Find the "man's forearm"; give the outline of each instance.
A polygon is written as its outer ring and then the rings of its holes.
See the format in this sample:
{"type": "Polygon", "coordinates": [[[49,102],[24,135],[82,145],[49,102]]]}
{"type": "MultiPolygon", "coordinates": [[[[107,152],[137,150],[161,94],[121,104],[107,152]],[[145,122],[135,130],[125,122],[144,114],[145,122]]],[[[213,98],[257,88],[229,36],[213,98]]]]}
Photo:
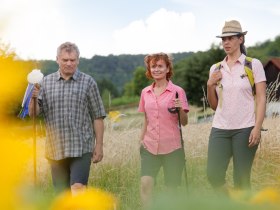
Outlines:
{"type": "Polygon", "coordinates": [[[94,126],[93,124],[94,128],[96,141],[96,146],[97,144],[99,145],[103,145],[104,128],[104,123],[103,118],[98,118],[100,119],[95,119],[94,122],[94,126]]]}

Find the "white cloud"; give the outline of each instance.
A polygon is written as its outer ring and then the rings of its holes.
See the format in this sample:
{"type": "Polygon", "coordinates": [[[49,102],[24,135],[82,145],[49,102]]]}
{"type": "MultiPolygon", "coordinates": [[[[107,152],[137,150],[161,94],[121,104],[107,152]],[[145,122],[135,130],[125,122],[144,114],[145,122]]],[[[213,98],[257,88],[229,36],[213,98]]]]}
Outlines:
{"type": "Polygon", "coordinates": [[[129,53],[133,54],[142,53],[165,52],[169,53],[176,52],[184,52],[192,49],[194,44],[192,40],[195,30],[195,16],[191,13],[179,13],[167,10],[162,8],[150,15],[147,19],[143,20],[138,20],[131,23],[127,26],[114,32],[113,37],[114,41],[114,45],[113,50],[116,54],[129,53]]]}
{"type": "Polygon", "coordinates": [[[56,0],[46,0],[43,1],[29,0],[26,1],[14,1],[14,4],[10,5],[9,9],[11,14],[8,24],[6,24],[2,32],[1,37],[5,43],[9,43],[11,47],[15,49],[16,53],[21,57],[25,59],[44,58],[51,58],[55,59],[56,46],[60,43],[59,38],[64,34],[64,24],[60,15],[56,8],[56,0]]]}
{"type": "MultiPolygon", "coordinates": [[[[167,9],[159,9],[149,14],[145,14],[152,8],[156,8],[156,2],[143,1],[144,9],[140,3],[138,9],[144,17],[134,16],[127,12],[130,8],[123,10],[114,9],[113,13],[107,14],[102,3],[98,4],[94,1],[87,1],[80,3],[75,1],[57,0],[0,0],[0,40],[14,48],[20,57],[28,59],[55,59],[56,47],[63,42],[68,41],[75,42],[80,48],[81,56],[89,58],[95,55],[122,54],[144,54],[162,51],[167,53],[171,53],[204,50],[208,50],[213,42],[218,44],[220,40],[214,37],[220,33],[225,20],[235,19],[240,20],[243,28],[249,32],[246,38],[246,45],[250,46],[256,42],[272,38],[279,34],[277,27],[270,27],[279,25],[280,3],[271,3],[276,0],[268,0],[264,2],[260,0],[237,1],[229,2],[231,6],[229,10],[228,4],[216,4],[217,0],[206,1],[198,0],[170,0],[170,4],[165,4],[167,9]],[[120,24],[124,28],[118,28],[120,24]]],[[[119,1],[112,2],[109,8],[119,8],[119,1]]]]}

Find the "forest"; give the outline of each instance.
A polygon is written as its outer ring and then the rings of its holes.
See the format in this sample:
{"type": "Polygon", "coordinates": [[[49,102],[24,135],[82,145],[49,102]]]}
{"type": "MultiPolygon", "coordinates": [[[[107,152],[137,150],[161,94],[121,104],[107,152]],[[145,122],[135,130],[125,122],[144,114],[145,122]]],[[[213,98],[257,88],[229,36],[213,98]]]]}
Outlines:
{"type": "MultiPolygon", "coordinates": [[[[115,98],[123,96],[133,97],[134,96],[139,96],[141,89],[151,82],[146,79],[144,74],[145,70],[143,61],[145,55],[141,54],[137,55],[129,55],[124,54],[119,56],[114,55],[104,56],[95,55],[90,59],[80,58],[79,70],[89,74],[94,77],[98,84],[102,95],[104,92],[109,91],[112,98],[115,98]]],[[[221,47],[216,45],[211,45],[209,50],[196,52],[173,53],[174,73],[173,82],[183,87],[187,94],[190,103],[195,105],[202,106],[202,100],[205,93],[206,83],[211,65],[220,61],[224,58],[225,55],[221,47]]],[[[259,43],[247,48],[247,56],[258,58],[264,65],[271,57],[280,57],[280,36],[274,37],[274,39],[259,43]]],[[[45,75],[57,71],[57,65],[55,61],[51,60],[36,61],[45,75]]]]}
{"type": "MultiPolygon", "coordinates": [[[[102,56],[96,55],[89,59],[81,57],[79,65],[80,70],[91,75],[97,81],[104,104],[107,110],[114,106],[130,104],[137,104],[142,88],[151,83],[145,76],[144,58],[145,54],[133,55],[124,54],[122,55],[116,55],[102,56]]],[[[173,83],[180,85],[186,92],[190,104],[200,107],[204,106],[205,98],[206,84],[210,67],[223,59],[225,55],[221,46],[211,45],[207,51],[175,53],[172,54],[174,67],[174,75],[172,79],[173,83]]],[[[58,70],[57,62],[53,60],[29,60],[27,61],[19,59],[15,53],[6,45],[0,43],[0,66],[4,76],[5,74],[7,63],[11,63],[11,69],[16,75],[23,74],[27,75],[32,69],[37,68],[41,69],[45,76],[58,70]]],[[[259,58],[264,65],[271,57],[280,57],[280,35],[273,39],[258,43],[253,46],[247,48],[247,56],[259,58]]],[[[27,83],[27,81],[24,81],[18,89],[19,97],[13,99],[10,103],[5,105],[6,114],[13,115],[17,115],[21,107],[21,103],[27,83]]],[[[5,82],[6,80],[3,76],[2,80],[5,82]]]]}

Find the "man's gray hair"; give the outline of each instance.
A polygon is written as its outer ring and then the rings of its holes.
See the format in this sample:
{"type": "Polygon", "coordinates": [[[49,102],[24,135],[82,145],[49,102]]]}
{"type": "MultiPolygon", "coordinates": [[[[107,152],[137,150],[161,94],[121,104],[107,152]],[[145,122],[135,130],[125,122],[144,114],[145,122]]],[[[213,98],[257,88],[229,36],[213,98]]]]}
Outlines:
{"type": "Polygon", "coordinates": [[[70,42],[66,42],[62,44],[57,48],[57,56],[59,56],[63,50],[64,50],[69,53],[75,51],[77,54],[78,59],[80,54],[80,53],[78,48],[76,44],[70,42]]]}

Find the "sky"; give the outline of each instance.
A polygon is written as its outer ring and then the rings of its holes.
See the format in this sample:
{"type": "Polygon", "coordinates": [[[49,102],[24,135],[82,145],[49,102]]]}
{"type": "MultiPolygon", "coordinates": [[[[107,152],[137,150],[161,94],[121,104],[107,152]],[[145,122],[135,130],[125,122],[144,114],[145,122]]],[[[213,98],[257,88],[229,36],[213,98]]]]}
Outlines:
{"type": "Polygon", "coordinates": [[[215,37],[221,33],[224,22],[234,19],[240,21],[243,31],[248,31],[245,44],[248,47],[268,40],[272,40],[280,34],[280,1],[275,0],[161,0],[0,0],[0,42],[10,46],[20,58],[42,60],[46,59],[55,60],[57,47],[62,43],[68,41],[76,43],[80,50],[80,57],[91,58],[95,55],[145,54],[159,52],[169,53],[206,51],[214,44],[219,44],[221,40],[215,37]]]}

